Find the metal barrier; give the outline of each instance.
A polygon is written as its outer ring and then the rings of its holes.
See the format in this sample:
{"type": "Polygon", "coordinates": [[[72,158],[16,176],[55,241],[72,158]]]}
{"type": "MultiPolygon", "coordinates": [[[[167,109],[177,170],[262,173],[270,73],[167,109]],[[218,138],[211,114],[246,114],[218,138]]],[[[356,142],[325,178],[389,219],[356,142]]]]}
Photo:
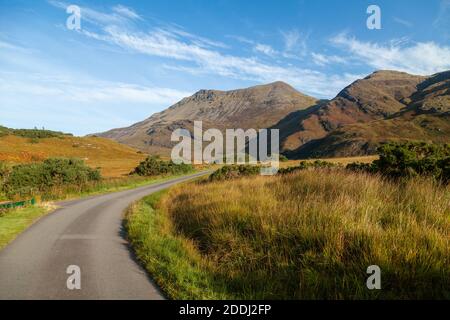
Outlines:
{"type": "Polygon", "coordinates": [[[36,200],[33,198],[30,200],[28,200],[16,202],[11,202],[0,204],[0,210],[3,209],[9,209],[21,207],[28,205],[32,205],[36,204],[36,200]]]}

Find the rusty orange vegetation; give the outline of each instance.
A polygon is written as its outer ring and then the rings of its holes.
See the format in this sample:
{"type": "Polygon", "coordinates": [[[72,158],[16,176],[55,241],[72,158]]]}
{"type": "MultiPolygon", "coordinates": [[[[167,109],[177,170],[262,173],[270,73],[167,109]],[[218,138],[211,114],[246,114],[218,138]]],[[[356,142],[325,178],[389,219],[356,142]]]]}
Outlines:
{"type": "Polygon", "coordinates": [[[118,177],[126,175],[136,167],[138,163],[146,158],[146,154],[140,153],[136,150],[108,139],[96,137],[71,137],[38,139],[37,142],[26,138],[9,135],[9,136],[0,137],[0,161],[4,161],[15,164],[41,161],[51,157],[69,157],[79,158],[85,160],[86,164],[93,168],[100,168],[101,172],[104,177],[118,177]]]}

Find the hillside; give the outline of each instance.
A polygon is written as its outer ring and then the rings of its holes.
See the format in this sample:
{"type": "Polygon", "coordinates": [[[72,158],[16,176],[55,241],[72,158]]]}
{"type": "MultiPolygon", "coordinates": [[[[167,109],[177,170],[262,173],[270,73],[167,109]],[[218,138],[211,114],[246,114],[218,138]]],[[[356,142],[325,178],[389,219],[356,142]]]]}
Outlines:
{"type": "Polygon", "coordinates": [[[315,104],[317,99],[302,94],[282,81],[269,84],[257,86],[245,89],[228,91],[206,90],[201,90],[190,97],[184,99],[162,112],[153,115],[149,118],[126,128],[115,129],[104,133],[95,134],[102,137],[110,138],[148,152],[168,153],[172,145],[170,138],[172,131],[178,128],[186,128],[192,131],[193,121],[202,120],[204,129],[211,128],[223,129],[228,128],[241,128],[245,129],[252,128],[267,128],[273,126],[281,119],[296,111],[305,109],[315,104]]]}
{"type": "MultiPolygon", "coordinates": [[[[145,158],[144,154],[139,153],[135,150],[129,147],[107,139],[94,137],[75,137],[64,134],[60,134],[56,137],[46,138],[31,138],[12,134],[12,129],[2,128],[3,135],[0,135],[0,161],[6,161],[10,163],[27,163],[35,161],[41,161],[47,158],[54,157],[73,157],[83,159],[90,167],[95,168],[100,167],[103,176],[108,177],[115,177],[127,174],[141,161],[145,158]]],[[[28,137],[29,132],[25,133],[28,137]]]]}
{"type": "Polygon", "coordinates": [[[422,141],[444,143],[450,143],[450,72],[443,72],[427,78],[418,84],[416,90],[410,95],[399,100],[403,107],[397,112],[383,119],[362,123],[355,123],[342,126],[332,131],[324,137],[307,143],[290,154],[297,158],[309,157],[330,157],[353,156],[374,153],[379,144],[389,141],[422,141]]]}

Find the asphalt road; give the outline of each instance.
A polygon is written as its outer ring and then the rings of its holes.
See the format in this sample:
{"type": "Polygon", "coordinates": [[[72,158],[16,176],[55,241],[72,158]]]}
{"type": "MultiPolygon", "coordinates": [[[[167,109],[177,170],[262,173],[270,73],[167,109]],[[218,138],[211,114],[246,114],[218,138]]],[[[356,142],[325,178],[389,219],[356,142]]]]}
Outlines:
{"type": "Polygon", "coordinates": [[[40,219],[0,252],[0,299],[165,299],[161,293],[141,266],[136,262],[125,236],[122,223],[124,211],[131,203],[145,196],[173,185],[206,174],[203,172],[185,177],[178,178],[165,182],[130,190],[61,203],[61,207],[54,212],[40,219]],[[67,268],[72,265],[79,266],[81,289],[69,290],[67,284],[68,277],[67,268]]]}

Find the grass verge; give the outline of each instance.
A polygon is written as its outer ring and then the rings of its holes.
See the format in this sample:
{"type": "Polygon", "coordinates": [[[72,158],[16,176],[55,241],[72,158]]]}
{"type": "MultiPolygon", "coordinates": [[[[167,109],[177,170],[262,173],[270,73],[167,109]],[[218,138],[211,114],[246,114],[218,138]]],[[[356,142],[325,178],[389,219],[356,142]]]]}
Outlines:
{"type": "Polygon", "coordinates": [[[430,180],[418,178],[398,183],[386,180],[378,176],[349,172],[342,169],[331,170],[316,169],[302,171],[279,177],[254,177],[210,183],[192,183],[187,186],[177,186],[164,193],[145,198],[129,210],[126,224],[131,242],[143,264],[170,298],[181,299],[450,299],[450,187],[439,185],[430,180]],[[382,273],[382,290],[367,290],[367,267],[378,264],[382,273]]]}
{"type": "Polygon", "coordinates": [[[198,253],[194,244],[188,240],[174,234],[172,222],[163,209],[158,205],[162,197],[168,194],[168,190],[164,190],[146,197],[129,207],[124,223],[131,243],[138,258],[165,294],[172,299],[224,299],[228,296],[223,292],[224,284],[218,285],[212,275],[204,271],[202,265],[202,257],[198,253]]]}
{"type": "Polygon", "coordinates": [[[41,217],[47,214],[54,209],[51,205],[45,204],[39,204],[41,205],[32,206],[6,211],[0,215],[0,251],[8,244],[13,240],[22,232],[36,221],[41,217]]]}

